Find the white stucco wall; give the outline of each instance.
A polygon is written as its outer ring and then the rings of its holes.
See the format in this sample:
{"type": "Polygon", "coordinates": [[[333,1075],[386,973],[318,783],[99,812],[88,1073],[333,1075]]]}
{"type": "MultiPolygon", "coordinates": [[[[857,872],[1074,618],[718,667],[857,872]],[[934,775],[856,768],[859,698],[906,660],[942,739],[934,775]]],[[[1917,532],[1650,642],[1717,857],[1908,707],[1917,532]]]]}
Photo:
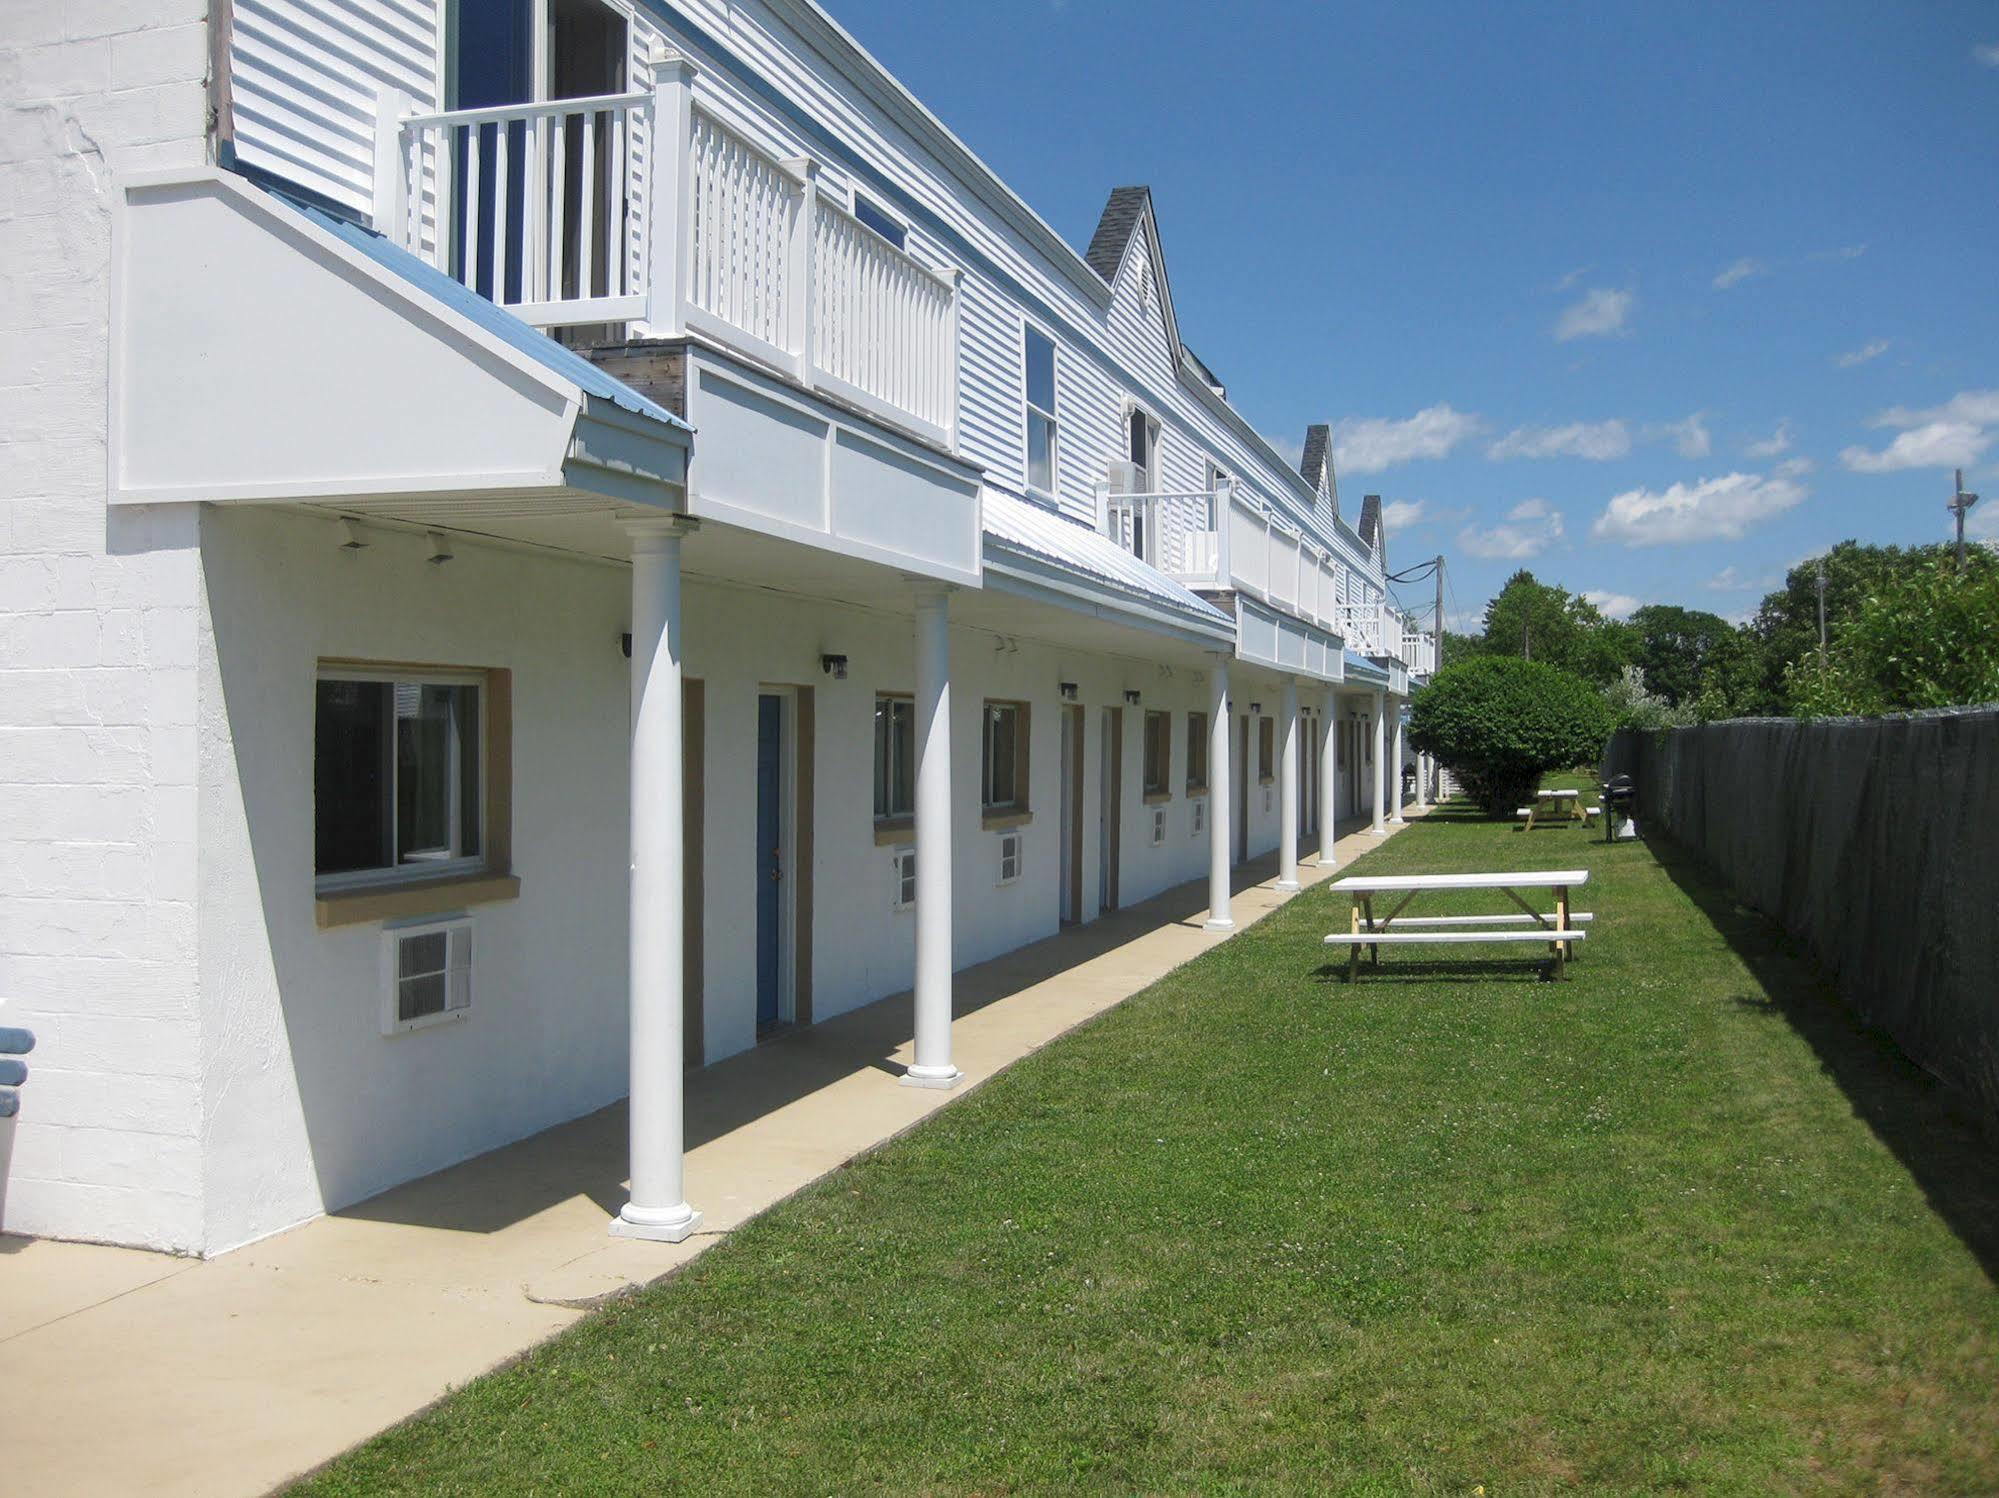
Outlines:
{"type": "Polygon", "coordinates": [[[100,5],[14,0],[0,10],[0,466],[0,1023],[28,1026],[38,1037],[17,1120],[0,1122],[0,1227],[189,1250],[202,1244],[194,909],[194,670],[200,599],[193,512],[132,510],[107,517],[105,431],[110,200],[122,172],[202,162],[205,149],[205,0],[142,0],[100,5]]]}

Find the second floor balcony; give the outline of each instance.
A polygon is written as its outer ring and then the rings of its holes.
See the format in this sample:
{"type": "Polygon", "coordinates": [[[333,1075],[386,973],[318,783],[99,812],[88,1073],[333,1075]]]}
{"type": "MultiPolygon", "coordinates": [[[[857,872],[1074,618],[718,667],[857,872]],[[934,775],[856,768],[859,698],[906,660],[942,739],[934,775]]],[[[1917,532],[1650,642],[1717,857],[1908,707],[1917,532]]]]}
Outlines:
{"type": "Polygon", "coordinates": [[[1348,648],[1368,657],[1399,660],[1415,675],[1434,670],[1434,636],[1410,627],[1405,615],[1379,596],[1355,602],[1356,582],[1349,564],[1270,506],[1254,500],[1230,480],[1211,491],[1107,493],[1101,499],[1109,538],[1194,591],[1242,591],[1341,638],[1348,648]]]}
{"type": "Polygon", "coordinates": [[[812,389],[949,450],[956,438],[958,273],[926,263],[870,229],[818,188],[816,164],[805,158],[778,158],[693,103],[690,68],[672,60],[660,65],[654,90],[433,113],[416,113],[391,98],[377,127],[376,227],[467,286],[541,329],[597,330],[600,337],[706,337],[812,389]]]}

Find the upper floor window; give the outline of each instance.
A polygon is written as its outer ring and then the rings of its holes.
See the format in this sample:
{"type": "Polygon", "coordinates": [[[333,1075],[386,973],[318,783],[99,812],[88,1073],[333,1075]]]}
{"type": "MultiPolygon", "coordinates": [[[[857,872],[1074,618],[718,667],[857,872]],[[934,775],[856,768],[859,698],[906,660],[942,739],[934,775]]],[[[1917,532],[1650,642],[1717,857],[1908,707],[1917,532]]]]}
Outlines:
{"type": "Polygon", "coordinates": [[[1026,415],[1026,484],[1031,491],[1046,495],[1055,494],[1058,430],[1056,411],[1055,350],[1052,340],[1030,325],[1023,329],[1023,357],[1026,415]]]}
{"type": "Polygon", "coordinates": [[[1027,709],[1024,703],[989,701],[985,703],[981,770],[982,804],[986,811],[1016,811],[1025,809],[1025,783],[1027,758],[1025,748],[1027,709]]]}
{"type": "Polygon", "coordinates": [[[399,876],[425,878],[483,867],[486,677],[476,672],[414,672],[328,666],[316,683],[313,774],[314,788],[315,873],[324,885],[367,883],[399,876]]]}
{"type": "Polygon", "coordinates": [[[1217,528],[1218,517],[1217,509],[1221,487],[1232,477],[1228,471],[1209,459],[1205,466],[1205,488],[1209,495],[1208,527],[1211,531],[1217,528]]]}
{"type": "Polygon", "coordinates": [[[874,815],[879,821],[913,817],[914,795],[914,702],[906,697],[878,695],[875,701],[874,794],[874,815]]]}
{"type": "Polygon", "coordinates": [[[907,250],[907,227],[869,198],[857,191],[853,195],[853,217],[897,248],[907,250]]]}
{"type": "Polygon", "coordinates": [[[1134,493],[1156,493],[1159,489],[1158,455],[1160,435],[1160,423],[1142,409],[1134,407],[1128,417],[1128,459],[1136,471],[1134,493]]]}

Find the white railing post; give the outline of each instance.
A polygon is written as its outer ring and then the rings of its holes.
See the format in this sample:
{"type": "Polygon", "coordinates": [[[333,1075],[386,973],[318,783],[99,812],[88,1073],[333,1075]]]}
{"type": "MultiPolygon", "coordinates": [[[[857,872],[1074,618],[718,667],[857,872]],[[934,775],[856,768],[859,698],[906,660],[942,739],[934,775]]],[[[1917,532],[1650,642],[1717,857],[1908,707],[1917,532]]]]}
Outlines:
{"type": "Polygon", "coordinates": [[[1096,519],[1096,528],[1099,534],[1114,540],[1119,539],[1112,534],[1111,523],[1110,498],[1111,491],[1108,482],[1100,479],[1093,483],[1092,490],[1096,519]]]}
{"type": "Polygon", "coordinates": [[[1220,484],[1216,506],[1216,547],[1217,587],[1225,589],[1233,587],[1230,540],[1237,489],[1237,480],[1228,477],[1220,484]]]}
{"type": "Polygon", "coordinates": [[[685,56],[667,48],[655,53],[651,130],[651,198],[647,232],[647,320],[653,337],[673,337],[684,331],[684,299],[692,230],[690,197],[693,81],[697,70],[685,56]]]}
{"type": "MultiPolygon", "coordinates": [[[[947,337],[942,375],[947,382],[944,426],[949,435],[948,447],[954,454],[958,450],[959,404],[960,314],[963,292],[963,272],[959,266],[945,266],[940,272],[948,281],[951,291],[947,337]]],[[[1059,491],[1060,473],[1050,473],[1051,482],[1059,491]]],[[[1054,455],[1055,461],[1060,464],[1059,446],[1054,455]]]]}
{"type": "MultiPolygon", "coordinates": [[[[413,113],[411,96],[400,89],[386,89],[378,92],[375,128],[374,159],[373,228],[399,246],[409,248],[409,203],[421,201],[421,183],[412,191],[403,140],[403,120],[413,113]]],[[[440,200],[439,215],[443,220],[444,206],[440,200]]],[[[420,172],[421,150],[416,156],[420,172]]]]}
{"type": "Polygon", "coordinates": [[[814,261],[818,229],[818,164],[809,157],[791,157],[780,161],[781,168],[799,186],[799,205],[787,258],[789,336],[798,353],[796,375],[803,387],[813,389],[816,354],[817,288],[814,261]]]}

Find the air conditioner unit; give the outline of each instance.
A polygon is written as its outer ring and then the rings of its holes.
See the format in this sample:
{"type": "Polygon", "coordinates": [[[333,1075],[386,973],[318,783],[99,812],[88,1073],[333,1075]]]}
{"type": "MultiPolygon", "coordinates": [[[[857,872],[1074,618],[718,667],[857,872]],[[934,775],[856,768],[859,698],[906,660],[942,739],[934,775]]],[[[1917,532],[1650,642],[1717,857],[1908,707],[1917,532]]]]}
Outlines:
{"type": "Polygon", "coordinates": [[[1112,494],[1121,494],[1142,492],[1141,486],[1144,482],[1144,474],[1138,465],[1128,461],[1114,461],[1106,464],[1105,481],[1112,494]]]}
{"type": "Polygon", "coordinates": [[[470,916],[384,929],[383,936],[384,1034],[398,1034],[468,1016],[473,1002],[473,924],[470,916]]]}

